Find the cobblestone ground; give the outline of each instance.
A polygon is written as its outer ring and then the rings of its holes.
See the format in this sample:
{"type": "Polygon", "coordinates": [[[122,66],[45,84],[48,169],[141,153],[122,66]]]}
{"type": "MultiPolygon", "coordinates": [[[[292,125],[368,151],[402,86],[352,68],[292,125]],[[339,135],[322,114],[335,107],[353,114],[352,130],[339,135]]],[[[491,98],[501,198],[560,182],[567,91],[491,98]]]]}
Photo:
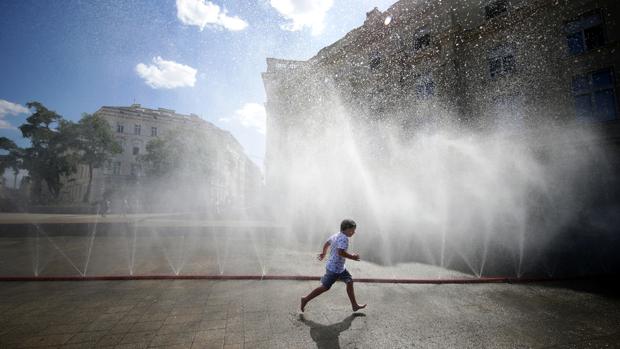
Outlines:
{"type": "Polygon", "coordinates": [[[364,311],[352,315],[343,284],[336,284],[331,290],[308,305],[303,316],[298,310],[299,297],[317,285],[313,282],[271,281],[100,281],[94,282],[0,282],[0,348],[40,347],[61,348],[141,348],[156,347],[179,348],[485,348],[605,348],[620,347],[620,299],[600,292],[575,290],[581,288],[590,288],[591,284],[510,285],[506,284],[460,285],[418,285],[356,284],[358,299],[369,304],[364,311]]]}

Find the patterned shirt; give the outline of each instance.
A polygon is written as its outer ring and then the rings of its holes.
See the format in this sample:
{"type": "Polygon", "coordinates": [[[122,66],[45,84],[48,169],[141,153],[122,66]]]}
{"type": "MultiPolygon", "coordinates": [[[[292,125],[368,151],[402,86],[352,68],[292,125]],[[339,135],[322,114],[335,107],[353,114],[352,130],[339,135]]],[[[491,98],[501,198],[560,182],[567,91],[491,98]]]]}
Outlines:
{"type": "Polygon", "coordinates": [[[349,239],[346,235],[340,232],[331,236],[328,240],[331,246],[329,258],[327,262],[326,267],[329,271],[336,273],[342,273],[345,269],[345,258],[339,255],[338,250],[341,249],[346,251],[348,249],[349,239]]]}

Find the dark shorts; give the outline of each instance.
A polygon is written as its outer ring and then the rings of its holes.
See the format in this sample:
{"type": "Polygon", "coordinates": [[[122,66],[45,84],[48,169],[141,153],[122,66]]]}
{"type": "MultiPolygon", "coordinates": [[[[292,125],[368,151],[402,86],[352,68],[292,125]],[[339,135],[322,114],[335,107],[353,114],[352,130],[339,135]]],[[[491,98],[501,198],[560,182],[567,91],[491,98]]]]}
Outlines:
{"type": "Polygon", "coordinates": [[[323,286],[328,289],[337,281],[339,280],[344,282],[348,284],[352,282],[353,280],[351,274],[345,269],[343,272],[339,273],[335,273],[327,269],[325,274],[321,279],[320,281],[323,286]]]}

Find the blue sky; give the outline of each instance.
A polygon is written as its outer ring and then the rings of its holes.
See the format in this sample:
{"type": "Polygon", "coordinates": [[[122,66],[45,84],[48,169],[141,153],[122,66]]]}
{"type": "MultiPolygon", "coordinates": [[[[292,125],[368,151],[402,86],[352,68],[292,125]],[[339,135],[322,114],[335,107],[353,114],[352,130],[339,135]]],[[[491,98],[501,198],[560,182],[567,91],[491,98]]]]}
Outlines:
{"type": "Polygon", "coordinates": [[[308,59],[320,49],[337,40],[364,21],[366,12],[376,6],[383,11],[396,0],[245,0],[241,1],[205,0],[90,0],[3,0],[0,4],[0,134],[24,144],[17,128],[28,116],[21,107],[28,101],[39,101],[68,119],[77,120],[83,112],[93,113],[103,105],[124,106],[135,102],[150,108],[164,107],[183,113],[195,113],[220,127],[231,131],[254,161],[261,164],[264,156],[264,133],[261,116],[265,95],[260,73],[266,70],[265,58],[308,59]]]}

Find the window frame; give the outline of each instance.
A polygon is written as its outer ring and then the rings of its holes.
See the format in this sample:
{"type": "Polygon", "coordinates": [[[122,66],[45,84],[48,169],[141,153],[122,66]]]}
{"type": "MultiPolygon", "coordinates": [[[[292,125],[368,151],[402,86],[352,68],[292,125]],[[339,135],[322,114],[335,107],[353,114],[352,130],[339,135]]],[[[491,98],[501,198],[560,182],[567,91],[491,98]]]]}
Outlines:
{"type": "Polygon", "coordinates": [[[517,70],[516,50],[512,44],[506,43],[495,46],[487,52],[487,64],[489,77],[493,80],[512,75],[517,73],[518,69],[517,70]],[[493,69],[495,63],[499,63],[499,70],[493,69]],[[506,69],[507,65],[511,69],[506,69]],[[510,61],[506,60],[511,57],[510,61]],[[510,62],[510,64],[506,63],[510,62]]]}
{"type": "Polygon", "coordinates": [[[382,60],[382,56],[380,51],[378,50],[374,50],[376,51],[372,51],[369,55],[369,68],[372,70],[376,70],[380,67],[382,60]]]}
{"type": "Polygon", "coordinates": [[[122,171],[122,162],[120,161],[114,161],[112,164],[112,174],[115,175],[121,175],[122,171]]]}
{"type": "Polygon", "coordinates": [[[421,52],[431,47],[432,41],[431,35],[431,31],[428,25],[424,25],[416,29],[413,39],[413,44],[412,48],[414,53],[421,52]],[[423,39],[427,37],[429,39],[423,39]]]}
{"type": "Polygon", "coordinates": [[[123,137],[118,137],[116,140],[119,145],[121,148],[121,153],[123,153],[125,152],[126,144],[126,139],[123,137]]]}
{"type": "Polygon", "coordinates": [[[105,161],[103,168],[104,174],[108,175],[111,174],[112,174],[113,161],[109,159],[105,161]]]}
{"type": "Polygon", "coordinates": [[[494,18],[498,18],[509,14],[511,8],[511,4],[509,0],[491,0],[486,3],[483,8],[484,12],[484,17],[486,21],[493,20],[494,18]],[[500,3],[505,3],[505,10],[495,13],[491,15],[490,14],[489,10],[491,9],[491,6],[499,4],[500,3]]]}
{"type": "Polygon", "coordinates": [[[577,121],[586,122],[607,122],[614,121],[619,119],[618,100],[616,89],[616,74],[613,66],[608,66],[608,67],[587,71],[583,73],[572,76],[570,86],[571,94],[573,101],[573,107],[575,111],[575,117],[577,121]],[[602,119],[599,115],[596,100],[596,94],[601,92],[610,91],[611,90],[613,99],[614,117],[610,119],[602,119]],[[609,84],[602,87],[595,87],[594,82],[594,75],[608,70],[611,77],[611,80],[609,84]],[[586,116],[580,114],[577,105],[577,98],[589,96],[590,110],[591,114],[586,116]],[[575,90],[575,81],[580,78],[584,78],[585,76],[587,79],[588,89],[575,90]]]}
{"type": "Polygon", "coordinates": [[[564,35],[569,56],[577,56],[588,53],[598,48],[604,47],[609,41],[609,36],[607,30],[607,23],[606,23],[603,9],[597,8],[580,14],[569,20],[564,21],[564,35]],[[582,28],[577,31],[569,31],[568,27],[571,23],[578,22],[594,15],[598,15],[600,18],[600,24],[586,28],[582,28]],[[588,47],[587,42],[586,30],[597,27],[601,27],[602,42],[599,46],[588,47]],[[570,37],[576,34],[580,34],[580,40],[583,50],[578,52],[574,52],[571,50],[570,37]]]}
{"type": "Polygon", "coordinates": [[[417,99],[422,100],[427,100],[432,99],[435,95],[435,89],[436,87],[432,72],[427,72],[422,74],[417,75],[414,80],[414,86],[415,92],[417,99]]]}
{"type": "Polygon", "coordinates": [[[137,177],[141,176],[142,171],[142,167],[140,163],[131,163],[130,171],[130,175],[133,176],[137,177]]]}

